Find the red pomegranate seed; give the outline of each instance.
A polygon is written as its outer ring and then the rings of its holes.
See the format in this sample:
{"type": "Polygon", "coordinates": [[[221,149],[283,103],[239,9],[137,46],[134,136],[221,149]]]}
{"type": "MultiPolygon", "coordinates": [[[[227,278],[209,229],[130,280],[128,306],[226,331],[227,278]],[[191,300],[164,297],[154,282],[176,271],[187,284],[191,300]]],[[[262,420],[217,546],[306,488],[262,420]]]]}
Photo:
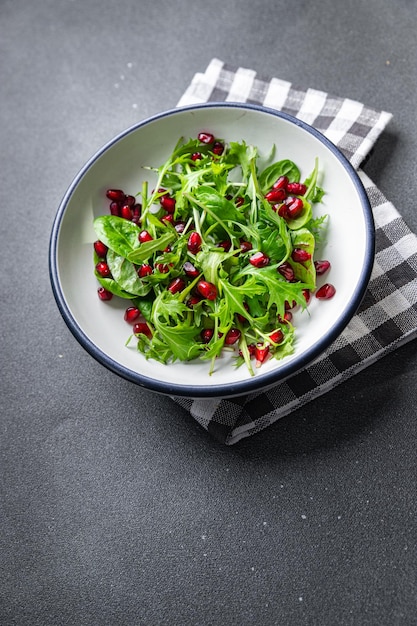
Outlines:
{"type": "Polygon", "coordinates": [[[94,249],[99,258],[105,258],[106,254],[107,254],[108,248],[104,243],[99,240],[98,240],[94,242],[94,249]]]}
{"type": "Polygon", "coordinates": [[[296,306],[296,302],[294,299],[291,304],[286,300],[284,304],[285,310],[289,310],[295,307],[296,306]]]}
{"type": "Polygon", "coordinates": [[[195,296],[190,296],[187,301],[187,306],[191,308],[199,303],[201,300],[199,297],[195,296]]]}
{"type": "Polygon", "coordinates": [[[199,152],[194,152],[191,156],[191,160],[193,161],[197,161],[202,159],[202,154],[199,152]]]}
{"type": "Polygon", "coordinates": [[[133,213],[131,207],[127,204],[125,204],[120,207],[120,217],[121,217],[130,221],[133,217],[133,213]]]}
{"type": "Polygon", "coordinates": [[[101,261],[96,264],[96,270],[100,276],[104,277],[108,277],[112,275],[111,274],[109,267],[107,263],[103,261],[101,261]]]}
{"type": "Polygon", "coordinates": [[[320,299],[321,300],[326,300],[330,299],[335,295],[336,291],[335,287],[331,284],[330,283],[326,283],[319,288],[316,293],[316,298],[320,299]]]}
{"type": "Polygon", "coordinates": [[[134,207],[136,203],[136,199],[134,196],[130,195],[126,195],[125,198],[125,204],[127,204],[131,207],[134,207]]]}
{"type": "Polygon", "coordinates": [[[287,214],[290,219],[294,219],[299,216],[302,212],[304,207],[303,201],[299,198],[291,196],[285,203],[287,211],[287,214]],[[291,203],[287,201],[291,199],[291,203]]]}
{"type": "Polygon", "coordinates": [[[242,206],[243,205],[245,201],[243,197],[241,196],[237,196],[235,200],[235,206],[238,207],[242,206]]]}
{"type": "Polygon", "coordinates": [[[203,343],[209,343],[209,342],[213,336],[214,332],[213,329],[203,329],[201,332],[201,338],[203,343]]]}
{"type": "Polygon", "coordinates": [[[174,227],[177,233],[180,234],[185,230],[186,223],[183,221],[177,221],[176,223],[175,221],[174,227]]]}
{"type": "Polygon", "coordinates": [[[131,324],[135,323],[137,319],[140,315],[140,311],[137,307],[133,306],[126,308],[124,315],[124,319],[127,323],[131,324]]]}
{"type": "Polygon", "coordinates": [[[169,285],[168,290],[173,294],[177,293],[181,291],[185,288],[186,284],[184,280],[182,278],[178,277],[174,279],[173,279],[169,285]]]}
{"type": "Polygon", "coordinates": [[[282,342],[284,338],[284,335],[281,329],[277,329],[277,330],[270,334],[269,337],[272,342],[278,344],[282,342]]]}
{"type": "MultiPolygon", "coordinates": [[[[256,345],[252,343],[253,344],[248,344],[247,347],[249,354],[250,358],[251,357],[255,356],[256,349],[256,345]]],[[[242,358],[243,357],[243,353],[242,350],[239,350],[239,354],[242,358]]]]}
{"type": "Polygon", "coordinates": [[[303,289],[302,292],[303,295],[307,304],[310,302],[311,298],[311,291],[308,289],[303,289]]]}
{"type": "Polygon", "coordinates": [[[99,299],[103,301],[108,301],[112,299],[113,295],[113,294],[102,286],[100,286],[97,291],[99,299]]]}
{"type": "Polygon", "coordinates": [[[161,219],[161,221],[167,224],[170,223],[172,224],[173,222],[173,214],[165,214],[161,219]]]}
{"type": "Polygon", "coordinates": [[[328,271],[330,269],[331,265],[329,261],[327,260],[316,260],[314,263],[315,268],[317,276],[318,275],[322,275],[328,271]]]}
{"type": "Polygon", "coordinates": [[[251,257],[250,257],[249,261],[254,267],[261,268],[266,266],[269,264],[270,260],[268,256],[262,252],[257,252],[251,257]]]}
{"type": "Polygon", "coordinates": [[[288,193],[289,193],[302,196],[305,195],[306,191],[307,191],[307,187],[305,184],[296,182],[292,182],[288,183],[287,188],[288,193]]]}
{"type": "Polygon", "coordinates": [[[213,146],[212,151],[212,152],[218,156],[220,156],[224,151],[225,147],[223,143],[216,141],[213,146]]]}
{"type": "Polygon", "coordinates": [[[294,248],[292,252],[291,257],[295,262],[302,263],[307,261],[311,259],[311,255],[308,251],[301,248],[294,248]]]}
{"type": "Polygon", "coordinates": [[[295,280],[295,273],[293,268],[289,262],[283,262],[277,269],[277,270],[287,281],[291,282],[295,280]]]}
{"type": "Polygon", "coordinates": [[[258,367],[267,359],[270,350],[269,345],[259,344],[257,344],[255,349],[256,367],[258,367]]]}
{"type": "Polygon", "coordinates": [[[212,283],[207,281],[201,280],[197,284],[197,290],[205,299],[213,301],[217,298],[217,290],[216,286],[212,283]]]}
{"type": "Polygon", "coordinates": [[[230,250],[231,246],[231,242],[229,241],[222,241],[217,244],[217,247],[221,247],[222,248],[227,252],[230,250]]]}
{"type": "Polygon", "coordinates": [[[251,242],[245,241],[241,240],[243,241],[240,241],[240,249],[242,253],[252,250],[253,247],[251,242]]]}
{"type": "Polygon", "coordinates": [[[153,239],[153,238],[147,230],[144,230],[140,232],[138,236],[138,239],[140,243],[143,243],[154,240],[153,239]]]}
{"type": "Polygon", "coordinates": [[[285,189],[281,188],[276,188],[271,190],[265,195],[265,199],[272,204],[279,203],[283,202],[284,201],[286,197],[286,193],[285,189]]]}
{"type": "Polygon", "coordinates": [[[149,275],[151,275],[153,270],[152,269],[151,265],[147,264],[143,264],[138,268],[137,273],[140,278],[143,278],[149,275]]]}
{"type": "Polygon", "coordinates": [[[160,203],[163,208],[169,213],[172,214],[175,212],[176,200],[170,196],[169,195],[165,195],[160,198],[160,203]]]}
{"type": "Polygon", "coordinates": [[[190,235],[188,239],[187,246],[188,249],[191,253],[196,254],[200,251],[201,247],[202,240],[201,237],[198,232],[194,231],[190,234],[190,235]]]}
{"type": "Polygon", "coordinates": [[[279,314],[278,319],[278,320],[280,323],[284,323],[289,322],[292,320],[292,313],[289,311],[285,311],[284,315],[282,318],[279,314]]]}
{"type": "Polygon", "coordinates": [[[125,194],[122,190],[118,189],[109,189],[106,191],[106,195],[109,200],[119,202],[119,203],[125,201],[125,194]]]}
{"type": "Polygon", "coordinates": [[[198,135],[198,139],[201,143],[208,144],[213,143],[214,141],[214,135],[210,133],[206,132],[200,132],[198,135]]]}
{"type": "Polygon", "coordinates": [[[282,177],[281,175],[273,185],[273,189],[282,189],[286,190],[289,180],[287,176],[283,175],[282,177]]]}
{"type": "Polygon", "coordinates": [[[161,263],[157,263],[155,266],[155,269],[161,273],[168,273],[169,271],[169,266],[166,264],[161,263]]]}
{"type": "MultiPolygon", "coordinates": [[[[247,322],[248,321],[246,317],[243,315],[239,313],[237,313],[237,319],[243,324],[247,322]]],[[[249,305],[245,302],[243,302],[243,306],[245,310],[249,312],[249,305]]]]}
{"type": "Polygon", "coordinates": [[[278,214],[278,215],[284,219],[289,219],[289,215],[287,209],[287,207],[285,203],[281,204],[277,204],[273,206],[273,208],[278,214]]]}
{"type": "Polygon", "coordinates": [[[150,328],[146,322],[138,322],[140,323],[135,323],[133,329],[133,333],[136,335],[142,334],[148,337],[149,338],[152,336],[152,332],[150,328]]]}
{"type": "Polygon", "coordinates": [[[225,345],[232,345],[236,343],[240,338],[241,334],[240,330],[235,328],[231,328],[227,333],[225,337],[225,342],[224,340],[225,345]]]}
{"type": "Polygon", "coordinates": [[[110,213],[115,216],[119,216],[120,206],[118,202],[114,201],[110,203],[110,213]]]}
{"type": "Polygon", "coordinates": [[[191,262],[187,261],[186,261],[183,266],[184,273],[189,277],[193,278],[197,277],[200,273],[194,266],[191,262]]]}

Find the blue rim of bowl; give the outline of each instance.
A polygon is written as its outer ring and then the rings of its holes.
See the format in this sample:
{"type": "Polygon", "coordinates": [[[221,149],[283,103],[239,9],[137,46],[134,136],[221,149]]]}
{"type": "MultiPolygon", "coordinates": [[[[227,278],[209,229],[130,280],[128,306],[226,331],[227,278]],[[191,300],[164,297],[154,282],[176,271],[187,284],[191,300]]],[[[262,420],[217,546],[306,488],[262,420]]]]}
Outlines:
{"type": "Polygon", "coordinates": [[[148,389],[165,395],[195,398],[232,397],[246,394],[268,388],[301,370],[324,351],[344,329],[356,312],[365,294],[373,266],[375,250],[375,227],[370,203],[364,187],[356,171],[348,160],[332,142],[312,126],[286,113],[255,104],[227,102],[211,102],[170,109],[150,117],[130,127],[116,136],[95,153],[87,162],[74,179],[60,204],[54,220],[50,238],[49,251],[49,272],[52,289],[58,308],[69,330],[88,353],[105,367],[123,378],[148,389]],[[323,143],[341,163],[349,176],[358,194],[363,211],[366,228],[366,241],[365,262],[358,283],[358,287],[342,314],[324,337],[301,355],[287,364],[283,363],[279,369],[259,374],[255,377],[234,383],[202,385],[181,385],[152,378],[134,371],[122,365],[100,350],[87,336],[72,315],[60,284],[57,257],[60,228],[67,205],[79,182],[90,168],[111,146],[138,129],[168,116],[180,114],[187,111],[218,108],[230,108],[256,111],[280,118],[300,127],[323,143]]]}

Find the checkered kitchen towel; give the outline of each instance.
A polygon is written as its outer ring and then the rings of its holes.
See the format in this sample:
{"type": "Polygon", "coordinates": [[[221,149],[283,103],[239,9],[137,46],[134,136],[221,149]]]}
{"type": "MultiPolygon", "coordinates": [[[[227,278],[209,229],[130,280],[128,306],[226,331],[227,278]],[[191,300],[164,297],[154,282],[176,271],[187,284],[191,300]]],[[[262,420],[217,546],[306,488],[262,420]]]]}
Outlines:
{"type": "MultiPolygon", "coordinates": [[[[400,345],[417,336],[417,236],[409,230],[396,209],[362,171],[358,171],[370,199],[376,227],[376,253],[374,266],[367,292],[359,310],[344,331],[328,350],[303,370],[295,374],[268,391],[230,399],[206,399],[174,398],[176,402],[186,408],[199,423],[221,442],[230,445],[261,430],[360,371],[400,345]]],[[[358,102],[312,89],[303,90],[283,80],[261,78],[254,70],[231,67],[214,58],[203,74],[197,73],[177,105],[181,106],[212,101],[247,102],[263,105],[283,111],[303,120],[318,129],[342,151],[354,167],[358,168],[391,118],[391,114],[371,109],[358,102]]]]}

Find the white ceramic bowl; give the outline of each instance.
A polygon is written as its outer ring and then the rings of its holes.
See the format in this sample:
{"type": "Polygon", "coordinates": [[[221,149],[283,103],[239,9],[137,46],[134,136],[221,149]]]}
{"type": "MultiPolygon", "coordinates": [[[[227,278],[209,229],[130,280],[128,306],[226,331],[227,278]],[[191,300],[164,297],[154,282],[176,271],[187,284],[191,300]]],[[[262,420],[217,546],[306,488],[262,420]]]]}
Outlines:
{"type": "Polygon", "coordinates": [[[54,295],[63,318],[76,339],[93,357],[115,373],[150,390],[172,395],[195,397],[228,397],[245,394],[269,387],[304,367],[327,348],[342,331],[355,313],[365,293],[374,259],[374,224],[368,199],[358,175],[338,149],[315,129],[288,115],[253,105],[220,103],[186,107],[165,112],[139,123],[113,139],[87,162],[70,186],[57,212],[50,240],[50,275],[54,295]],[[207,361],[179,362],[166,365],[144,358],[133,346],[125,347],[130,331],[123,319],[123,312],[128,304],[115,297],[107,304],[97,298],[97,282],[93,272],[92,245],[97,238],[93,229],[93,218],[108,212],[108,202],[105,196],[106,189],[116,187],[134,195],[140,190],[142,180],[149,180],[151,172],[142,170],[142,166],[157,166],[163,163],[180,137],[196,137],[201,130],[208,130],[227,141],[245,141],[258,147],[262,153],[268,154],[274,142],[277,147],[276,160],[289,158],[296,162],[304,177],[310,174],[317,156],[324,175],[321,185],[327,190],[319,212],[330,215],[327,242],[319,257],[330,259],[332,266],[329,275],[319,282],[330,282],[337,287],[336,295],[325,303],[312,298],[308,311],[295,315],[296,335],[295,353],[279,361],[272,359],[264,363],[251,377],[245,365],[236,369],[228,355],[218,360],[214,374],[208,375],[210,365],[207,361]]]}

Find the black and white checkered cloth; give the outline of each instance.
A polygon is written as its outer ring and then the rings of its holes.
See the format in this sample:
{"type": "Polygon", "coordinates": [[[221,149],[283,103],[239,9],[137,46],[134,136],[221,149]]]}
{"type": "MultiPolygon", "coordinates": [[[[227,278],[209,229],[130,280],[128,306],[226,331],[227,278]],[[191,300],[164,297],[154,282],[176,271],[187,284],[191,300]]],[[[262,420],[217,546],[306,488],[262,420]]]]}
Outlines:
{"type": "MultiPolygon", "coordinates": [[[[269,390],[231,399],[208,399],[172,398],[179,404],[188,410],[195,419],[218,440],[229,445],[256,433],[367,367],[384,355],[417,336],[417,237],[409,229],[392,203],[388,201],[363,171],[357,169],[372,205],[376,229],[376,252],[373,270],[366,295],[357,313],[343,332],[327,351],[305,368],[269,390]]],[[[196,74],[177,106],[213,101],[246,102],[261,104],[290,114],[317,128],[342,151],[354,167],[358,168],[391,118],[391,114],[369,108],[359,102],[335,96],[313,89],[304,90],[277,78],[268,79],[260,77],[255,71],[244,68],[233,68],[214,58],[204,73],[196,74]]]]}

